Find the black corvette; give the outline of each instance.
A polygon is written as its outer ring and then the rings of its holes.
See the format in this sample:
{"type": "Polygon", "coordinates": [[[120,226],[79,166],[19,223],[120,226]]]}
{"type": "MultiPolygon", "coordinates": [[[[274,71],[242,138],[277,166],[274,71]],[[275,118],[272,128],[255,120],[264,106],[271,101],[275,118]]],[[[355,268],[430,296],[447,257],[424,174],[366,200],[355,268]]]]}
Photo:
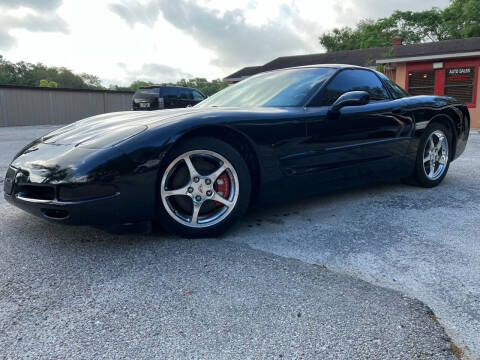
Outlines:
{"type": "Polygon", "coordinates": [[[352,183],[359,183],[382,179],[401,178],[424,187],[438,186],[447,173],[450,162],[463,153],[468,139],[470,123],[467,107],[452,98],[443,96],[410,96],[382,74],[365,68],[340,65],[320,65],[272,71],[251,77],[214,95],[192,108],[145,112],[124,112],[105,114],[88,118],[58,129],[29,144],[15,156],[7,172],[4,185],[5,198],[20,208],[49,220],[69,224],[95,224],[157,221],[170,232],[191,237],[214,236],[224,231],[243,215],[250,204],[313,194],[352,183]]]}

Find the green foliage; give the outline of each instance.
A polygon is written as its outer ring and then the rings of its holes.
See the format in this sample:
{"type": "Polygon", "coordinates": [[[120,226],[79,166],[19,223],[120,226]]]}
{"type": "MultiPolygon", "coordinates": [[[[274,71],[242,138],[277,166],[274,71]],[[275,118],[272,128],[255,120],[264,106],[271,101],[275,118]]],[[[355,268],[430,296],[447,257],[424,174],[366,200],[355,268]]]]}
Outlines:
{"type": "Polygon", "coordinates": [[[84,83],[91,87],[99,89],[103,89],[105,88],[101,85],[101,81],[100,78],[94,75],[89,74],[85,73],[83,73],[79,75],[81,79],[82,79],[84,83]]]}
{"type": "Polygon", "coordinates": [[[194,78],[192,79],[182,79],[175,84],[176,85],[194,88],[200,91],[205,95],[209,96],[225,88],[228,85],[220,79],[216,79],[209,81],[204,78],[194,78]]]}
{"type": "Polygon", "coordinates": [[[129,89],[135,91],[139,88],[143,86],[147,86],[154,85],[154,83],[153,82],[138,80],[136,80],[128,87],[129,89]]]}
{"type": "Polygon", "coordinates": [[[454,34],[453,38],[461,38],[476,37],[480,36],[480,2],[477,0],[453,0],[448,8],[446,8],[444,12],[444,19],[446,28],[449,33],[454,34]]]}
{"type": "Polygon", "coordinates": [[[406,44],[418,43],[426,41],[435,41],[480,36],[480,2],[476,0],[451,0],[450,5],[442,10],[438,8],[417,12],[409,11],[396,11],[389,17],[379,19],[375,21],[369,19],[360,21],[355,28],[346,27],[334,29],[330,32],[322,34],[319,38],[320,43],[326,48],[327,52],[335,51],[387,46],[391,45],[391,40],[396,36],[400,36],[406,44]]]}
{"type": "MultiPolygon", "coordinates": [[[[64,67],[49,67],[40,63],[35,64],[23,62],[12,63],[6,60],[0,54],[0,84],[22,85],[48,87],[76,88],[87,89],[106,89],[102,86],[100,78],[94,75],[83,73],[79,75],[64,67]]],[[[191,79],[183,79],[172,85],[185,86],[195,88],[207,95],[211,95],[227,86],[228,85],[219,79],[209,81],[204,78],[195,78],[191,79]]],[[[124,87],[114,85],[109,88],[117,90],[135,91],[142,86],[154,85],[155,83],[147,81],[137,80],[128,86],[124,87]]]]}
{"type": "MultiPolygon", "coordinates": [[[[228,84],[219,79],[215,79],[210,81],[204,78],[194,78],[192,79],[182,79],[174,83],[166,83],[160,85],[172,85],[183,86],[198,89],[204,94],[209,96],[221,90],[227,86],[228,84]]],[[[147,81],[136,80],[126,87],[112,86],[111,89],[117,90],[134,91],[143,86],[148,86],[155,85],[155,83],[147,81]]]]}
{"type": "Polygon", "coordinates": [[[39,85],[41,87],[52,87],[57,88],[58,86],[57,82],[53,81],[49,81],[45,79],[41,79],[43,80],[40,80],[39,85]]]}
{"type": "Polygon", "coordinates": [[[86,74],[76,75],[70,70],[64,67],[49,67],[40,63],[34,64],[21,61],[16,63],[9,62],[0,55],[0,84],[22,85],[35,86],[42,86],[72,88],[97,89],[102,88],[99,78],[95,76],[86,74]]]}

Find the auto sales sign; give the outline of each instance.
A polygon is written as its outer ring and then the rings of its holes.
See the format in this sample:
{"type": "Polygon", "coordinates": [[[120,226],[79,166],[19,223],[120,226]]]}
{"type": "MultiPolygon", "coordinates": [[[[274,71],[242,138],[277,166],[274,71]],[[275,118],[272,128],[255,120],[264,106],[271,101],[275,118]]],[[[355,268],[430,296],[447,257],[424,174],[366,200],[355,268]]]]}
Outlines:
{"type": "Polygon", "coordinates": [[[473,80],[473,68],[471,67],[465,67],[461,68],[452,68],[447,70],[447,81],[450,82],[468,82],[469,80],[473,80]]]}

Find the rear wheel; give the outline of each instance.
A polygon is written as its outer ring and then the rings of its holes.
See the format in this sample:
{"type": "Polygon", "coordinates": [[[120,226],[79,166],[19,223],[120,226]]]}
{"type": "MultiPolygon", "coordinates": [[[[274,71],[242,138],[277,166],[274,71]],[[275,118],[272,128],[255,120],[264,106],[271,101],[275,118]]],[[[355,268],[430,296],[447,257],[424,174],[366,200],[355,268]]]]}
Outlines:
{"type": "Polygon", "coordinates": [[[241,155],[231,146],[219,140],[212,138],[192,138],[175,147],[167,156],[164,168],[162,168],[159,195],[159,213],[158,222],[168,231],[186,237],[206,237],[217,236],[226,230],[243,215],[247,208],[251,190],[249,169],[241,155]]]}
{"type": "Polygon", "coordinates": [[[448,128],[439,123],[431,123],[426,130],[420,141],[415,164],[415,170],[413,175],[409,182],[417,184],[424,187],[434,187],[441,183],[448,171],[450,162],[450,154],[451,134],[448,128]]]}

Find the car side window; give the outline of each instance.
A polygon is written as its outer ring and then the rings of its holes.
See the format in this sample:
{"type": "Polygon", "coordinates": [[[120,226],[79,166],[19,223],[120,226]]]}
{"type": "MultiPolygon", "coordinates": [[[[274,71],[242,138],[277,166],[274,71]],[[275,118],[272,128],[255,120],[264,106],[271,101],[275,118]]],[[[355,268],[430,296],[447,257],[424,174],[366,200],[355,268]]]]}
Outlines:
{"type": "Polygon", "coordinates": [[[352,91],[365,91],[369,93],[372,100],[380,100],[389,99],[389,95],[379,78],[371,71],[356,69],[345,69],[347,70],[340,71],[315,98],[311,101],[310,106],[330,106],[344,93],[352,91]]]}
{"type": "Polygon", "coordinates": [[[201,101],[204,100],[204,96],[197,91],[196,90],[192,90],[193,100],[197,101],[201,101]]]}
{"type": "Polygon", "coordinates": [[[388,89],[395,99],[398,99],[410,96],[407,92],[394,82],[384,74],[383,73],[377,72],[378,76],[381,77],[384,82],[385,85],[388,89]]]}
{"type": "Polygon", "coordinates": [[[164,98],[169,99],[176,99],[178,96],[177,88],[171,87],[165,87],[162,92],[164,98]]]}
{"type": "Polygon", "coordinates": [[[180,94],[180,98],[183,100],[192,100],[192,95],[190,90],[189,89],[185,89],[179,88],[180,94]]]}

